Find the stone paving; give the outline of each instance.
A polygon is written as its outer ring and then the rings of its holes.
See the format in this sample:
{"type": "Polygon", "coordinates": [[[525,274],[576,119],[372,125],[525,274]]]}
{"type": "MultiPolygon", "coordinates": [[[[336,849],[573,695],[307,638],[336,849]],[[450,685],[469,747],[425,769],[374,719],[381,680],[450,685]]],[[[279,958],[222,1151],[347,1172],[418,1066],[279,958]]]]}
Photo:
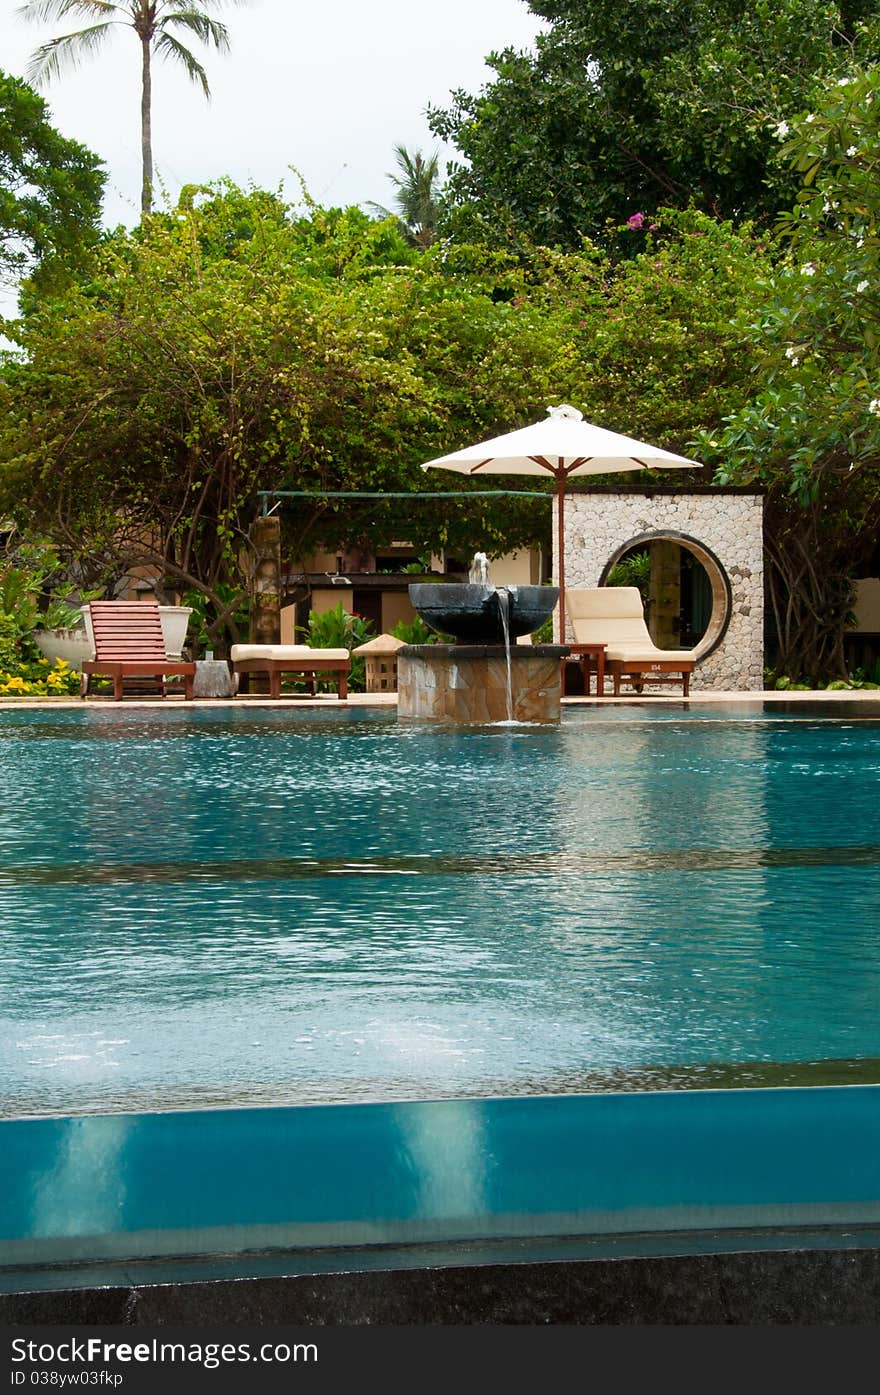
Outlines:
{"type": "MultiPolygon", "coordinates": [[[[644,696],[629,694],[620,697],[574,696],[562,698],[562,708],[588,706],[601,708],[610,704],[641,707],[658,704],[699,706],[708,704],[753,707],[757,702],[798,704],[871,703],[880,706],[880,689],[819,690],[727,690],[699,691],[684,699],[680,693],[644,696]]],[[[185,705],[183,698],[155,699],[127,699],[117,703],[109,698],[89,698],[89,707],[148,708],[166,709],[169,705],[202,708],[228,707],[240,709],[245,706],[315,709],[330,707],[397,707],[397,693],[352,693],[341,703],[334,693],[315,697],[295,695],[275,700],[267,697],[247,696],[235,699],[196,699],[185,705]]],[[[83,700],[75,697],[0,699],[0,710],[43,709],[85,706],[83,700]]]]}

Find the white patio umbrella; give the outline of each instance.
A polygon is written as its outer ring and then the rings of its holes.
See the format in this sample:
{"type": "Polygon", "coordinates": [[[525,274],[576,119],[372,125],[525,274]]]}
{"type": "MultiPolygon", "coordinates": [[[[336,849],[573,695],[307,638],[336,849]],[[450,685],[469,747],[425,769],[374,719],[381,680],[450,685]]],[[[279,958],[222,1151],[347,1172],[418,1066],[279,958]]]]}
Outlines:
{"type": "Polygon", "coordinates": [[[559,596],[560,637],[565,638],[564,504],[567,481],[573,476],[631,471],[638,468],[657,469],[699,467],[699,463],[587,422],[580,411],[566,404],[547,408],[547,418],[534,424],[423,463],[422,469],[444,468],[468,475],[506,474],[535,475],[550,474],[555,478],[557,489],[558,558],[556,567],[559,596]]]}

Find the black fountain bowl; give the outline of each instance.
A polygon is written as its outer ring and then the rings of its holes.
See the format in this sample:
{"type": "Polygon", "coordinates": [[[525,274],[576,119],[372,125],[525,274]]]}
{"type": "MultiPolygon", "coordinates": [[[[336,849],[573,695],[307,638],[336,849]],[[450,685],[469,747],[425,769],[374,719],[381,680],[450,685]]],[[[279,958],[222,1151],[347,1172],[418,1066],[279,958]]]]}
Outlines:
{"type": "Polygon", "coordinates": [[[558,599],[558,588],[547,586],[514,586],[498,588],[488,585],[450,582],[446,583],[414,583],[409,585],[409,596],[414,609],[430,628],[438,633],[450,635],[461,643],[490,645],[504,643],[505,633],[498,591],[505,591],[508,597],[508,623],[510,640],[535,632],[551,614],[558,599]]]}

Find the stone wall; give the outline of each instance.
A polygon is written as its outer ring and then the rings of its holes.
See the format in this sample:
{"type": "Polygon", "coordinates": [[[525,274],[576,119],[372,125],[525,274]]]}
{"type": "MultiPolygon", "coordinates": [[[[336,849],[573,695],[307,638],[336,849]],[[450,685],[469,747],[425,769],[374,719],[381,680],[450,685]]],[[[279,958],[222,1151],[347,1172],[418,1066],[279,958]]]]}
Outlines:
{"type": "Polygon", "coordinates": [[[672,536],[699,558],[709,575],[713,594],[713,609],[709,629],[694,651],[698,662],[692,678],[692,690],[760,690],[763,686],[763,503],[761,496],[716,490],[704,493],[631,492],[569,494],[565,503],[565,589],[599,586],[611,562],[630,546],[654,536],[672,536]]]}
{"type": "Polygon", "coordinates": [[[565,651],[558,647],[545,645],[512,646],[508,653],[503,645],[435,645],[405,646],[398,651],[398,719],[459,724],[484,724],[508,721],[532,723],[556,723],[560,720],[562,688],[561,661],[565,651]]]}

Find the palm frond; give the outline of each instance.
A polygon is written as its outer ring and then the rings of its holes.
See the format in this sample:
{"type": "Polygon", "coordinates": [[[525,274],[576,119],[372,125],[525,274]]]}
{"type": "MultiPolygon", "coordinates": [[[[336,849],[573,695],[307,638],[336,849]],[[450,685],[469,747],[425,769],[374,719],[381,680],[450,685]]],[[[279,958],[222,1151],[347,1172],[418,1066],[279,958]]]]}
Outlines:
{"type": "Polygon", "coordinates": [[[438,176],[439,153],[436,151],[426,158],[419,149],[411,154],[403,144],[394,145],[394,153],[400,171],[399,175],[389,174],[388,177],[398,186],[405,183],[414,184],[418,183],[430,186],[435,182],[438,176]]]}
{"type": "Polygon", "coordinates": [[[155,39],[155,49],[159,53],[173,58],[182,64],[191,80],[201,85],[205,98],[210,98],[210,90],[205,70],[192,53],[182,44],[171,35],[163,31],[155,39]]]}
{"type": "Polygon", "coordinates": [[[70,14],[81,14],[87,16],[109,15],[120,7],[109,0],[29,0],[16,11],[21,18],[37,22],[45,22],[64,18],[70,14]]]}
{"type": "MultiPolygon", "coordinates": [[[[186,0],[156,0],[156,14],[157,20],[161,20],[167,12],[195,8],[186,0]]],[[[199,8],[203,12],[207,10],[227,8],[250,4],[252,0],[203,0],[199,8]]]]}
{"type": "Polygon", "coordinates": [[[89,56],[98,49],[112,26],[121,21],[110,21],[77,32],[55,38],[38,48],[31,57],[26,72],[26,79],[37,87],[53,79],[66,67],[76,67],[82,59],[89,56]]]}
{"type": "Polygon", "coordinates": [[[438,216],[437,185],[439,174],[439,154],[435,152],[426,158],[419,149],[411,154],[404,145],[395,145],[394,150],[399,174],[388,173],[388,177],[397,189],[396,202],[401,217],[415,239],[427,246],[433,238],[438,216]]]}
{"type": "Polygon", "coordinates": [[[228,51],[230,45],[228,31],[225,25],[198,9],[177,7],[164,12],[158,22],[163,32],[170,25],[180,26],[192,32],[204,43],[213,45],[221,52],[228,51]]]}

